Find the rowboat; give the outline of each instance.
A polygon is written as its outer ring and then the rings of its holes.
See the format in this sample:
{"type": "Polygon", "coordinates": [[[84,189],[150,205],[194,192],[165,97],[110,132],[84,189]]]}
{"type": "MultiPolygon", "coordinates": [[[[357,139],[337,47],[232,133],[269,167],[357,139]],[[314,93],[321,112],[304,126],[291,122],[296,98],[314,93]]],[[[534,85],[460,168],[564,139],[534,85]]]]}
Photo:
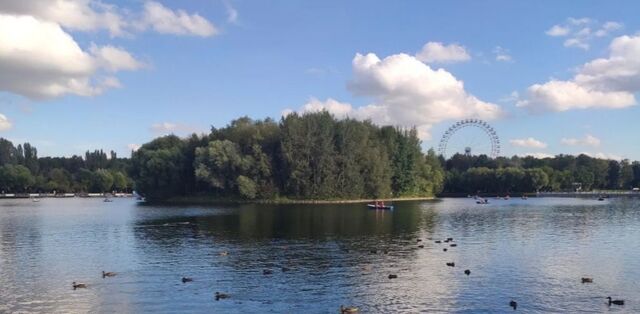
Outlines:
{"type": "Polygon", "coordinates": [[[385,206],[373,204],[367,204],[367,206],[369,209],[384,210],[393,210],[394,208],[394,206],[390,205],[385,205],[385,206]]]}

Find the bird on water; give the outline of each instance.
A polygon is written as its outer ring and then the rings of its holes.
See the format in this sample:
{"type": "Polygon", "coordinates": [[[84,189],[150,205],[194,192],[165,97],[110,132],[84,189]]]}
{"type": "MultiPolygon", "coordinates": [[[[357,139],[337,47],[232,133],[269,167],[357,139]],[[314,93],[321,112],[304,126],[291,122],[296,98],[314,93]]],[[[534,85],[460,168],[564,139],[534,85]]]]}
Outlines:
{"type": "Polygon", "coordinates": [[[617,305],[624,305],[624,300],[620,300],[618,299],[614,300],[610,297],[607,297],[608,301],[608,305],[611,306],[612,304],[617,305]]]}
{"type": "Polygon", "coordinates": [[[111,277],[113,277],[117,275],[117,273],[113,272],[108,272],[102,271],[102,278],[111,277]]]}
{"type": "Polygon", "coordinates": [[[509,306],[513,308],[515,310],[516,310],[518,305],[516,301],[512,300],[511,300],[509,304],[509,306]]]}
{"type": "Polygon", "coordinates": [[[192,282],[193,280],[192,278],[186,277],[182,277],[182,280],[181,278],[182,283],[192,282]]]}
{"type": "Polygon", "coordinates": [[[77,283],[74,281],[73,283],[72,281],[72,286],[74,290],[81,288],[87,288],[87,285],[83,283],[77,283]]]}

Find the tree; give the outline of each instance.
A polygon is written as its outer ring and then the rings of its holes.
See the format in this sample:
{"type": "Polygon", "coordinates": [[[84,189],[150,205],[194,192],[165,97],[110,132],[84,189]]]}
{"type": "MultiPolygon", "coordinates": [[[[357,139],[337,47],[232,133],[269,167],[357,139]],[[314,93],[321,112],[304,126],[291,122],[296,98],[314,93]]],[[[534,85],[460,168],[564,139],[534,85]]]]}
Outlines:
{"type": "Polygon", "coordinates": [[[185,164],[184,142],[175,135],[164,136],[144,145],[132,155],[132,175],[135,180],[135,185],[138,192],[146,196],[148,200],[161,199],[178,195],[184,195],[186,178],[184,169],[189,166],[185,164]]]}
{"type": "Polygon", "coordinates": [[[114,181],[113,177],[109,171],[105,169],[99,169],[93,172],[93,190],[99,192],[108,192],[112,189],[114,181]]]}

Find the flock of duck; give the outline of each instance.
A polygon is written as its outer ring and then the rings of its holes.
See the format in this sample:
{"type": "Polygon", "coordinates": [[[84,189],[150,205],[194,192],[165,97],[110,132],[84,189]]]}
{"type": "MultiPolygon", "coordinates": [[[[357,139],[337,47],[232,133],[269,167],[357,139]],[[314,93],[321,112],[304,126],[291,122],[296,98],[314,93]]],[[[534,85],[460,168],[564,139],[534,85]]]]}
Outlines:
{"type": "MultiPolygon", "coordinates": [[[[350,314],[358,312],[358,308],[354,306],[350,306],[346,307],[341,304],[340,311],[341,314],[350,314]]],[[[455,239],[449,237],[444,240],[434,240],[436,244],[448,243],[450,247],[457,247],[457,243],[453,243],[455,239]]],[[[610,297],[607,297],[608,302],[608,306],[615,305],[624,305],[626,301],[619,299],[614,299],[610,297]]],[[[584,284],[593,283],[593,278],[587,277],[582,277],[580,281],[584,284]]],[[[513,310],[517,309],[518,305],[517,301],[511,299],[508,304],[513,310]]],[[[448,267],[454,267],[456,266],[455,262],[447,262],[444,264],[448,267]]],[[[390,279],[396,279],[399,277],[395,274],[389,274],[388,277],[390,279]]],[[[465,269],[464,274],[469,277],[471,273],[470,269],[465,269]]],[[[421,243],[423,240],[418,238],[416,241],[417,243],[421,243]]],[[[375,254],[377,253],[377,250],[371,250],[370,253],[375,254]]],[[[419,244],[417,248],[424,248],[423,244],[419,244]]],[[[447,252],[448,248],[444,247],[442,251],[447,252]]],[[[433,238],[428,238],[428,240],[433,240],[433,238]]],[[[387,254],[388,250],[383,253],[387,254]]]]}
{"type": "MultiPolygon", "coordinates": [[[[340,305],[340,314],[349,314],[358,313],[359,309],[354,306],[348,306],[340,305]]],[[[452,237],[449,237],[444,240],[434,240],[435,244],[440,244],[445,243],[449,244],[449,247],[457,247],[457,245],[452,237]]],[[[619,299],[614,299],[610,297],[606,297],[609,306],[614,305],[624,305],[626,301],[619,299]]],[[[217,301],[232,297],[228,294],[220,292],[214,292],[214,299],[217,301]]],[[[87,288],[88,284],[73,281],[72,286],[73,290],[87,288]]],[[[102,271],[102,277],[103,279],[116,276],[117,272],[108,272],[102,271]]],[[[582,277],[580,281],[584,284],[593,283],[593,278],[587,277],[582,277]]],[[[190,277],[182,277],[180,281],[184,284],[195,281],[190,277]]],[[[514,300],[510,300],[509,305],[513,310],[517,309],[518,305],[517,301],[514,300]]],[[[263,275],[269,275],[273,274],[272,269],[263,269],[263,275]]],[[[454,267],[456,266],[455,262],[447,262],[444,264],[448,267],[454,267]]],[[[397,279],[399,275],[393,274],[389,274],[387,279],[397,279]]],[[[465,269],[463,273],[467,276],[471,275],[471,269],[465,269]]],[[[226,256],[230,253],[224,251],[218,254],[221,256],[226,256]]],[[[286,267],[282,267],[281,272],[288,272],[290,269],[286,267]]],[[[376,254],[378,250],[371,250],[369,253],[376,254]]],[[[416,239],[416,243],[421,243],[423,239],[416,239]]],[[[418,248],[424,248],[424,244],[419,244],[418,248]]],[[[447,252],[448,248],[444,247],[442,251],[447,252]]],[[[385,254],[388,254],[388,251],[384,251],[385,254]]],[[[432,237],[427,240],[433,240],[432,237]]]]}

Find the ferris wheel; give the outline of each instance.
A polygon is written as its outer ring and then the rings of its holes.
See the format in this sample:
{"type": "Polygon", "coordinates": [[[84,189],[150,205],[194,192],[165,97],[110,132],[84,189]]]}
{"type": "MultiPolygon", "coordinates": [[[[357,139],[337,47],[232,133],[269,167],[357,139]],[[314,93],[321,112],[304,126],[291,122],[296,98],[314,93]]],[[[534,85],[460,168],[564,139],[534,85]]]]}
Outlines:
{"type": "Polygon", "coordinates": [[[466,119],[457,122],[448,128],[444,134],[439,144],[438,149],[439,154],[445,157],[449,157],[457,153],[462,153],[466,155],[486,155],[492,158],[496,158],[500,153],[500,141],[498,136],[493,127],[483,120],[477,119],[466,119]]]}

